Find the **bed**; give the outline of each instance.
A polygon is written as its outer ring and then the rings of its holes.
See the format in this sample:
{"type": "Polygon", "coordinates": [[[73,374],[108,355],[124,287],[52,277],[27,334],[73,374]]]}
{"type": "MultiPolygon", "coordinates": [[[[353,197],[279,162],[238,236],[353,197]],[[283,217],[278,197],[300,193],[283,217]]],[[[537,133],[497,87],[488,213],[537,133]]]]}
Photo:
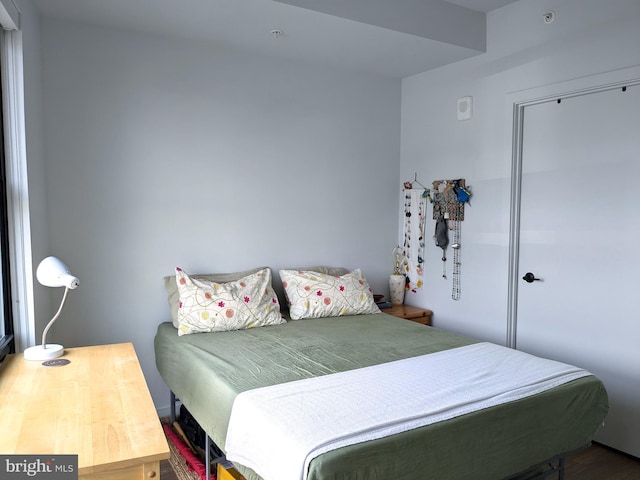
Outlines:
{"type": "MultiPolygon", "coordinates": [[[[224,452],[233,405],[238,395],[264,387],[372,367],[475,345],[476,340],[381,313],[366,313],[294,320],[262,327],[179,335],[179,329],[171,322],[160,323],[155,338],[155,352],[158,371],[171,391],[185,405],[214,443],[224,452]]],[[[305,477],[309,480],[392,479],[396,480],[451,479],[493,480],[511,478],[526,478],[561,469],[563,456],[588,445],[606,416],[608,405],[606,390],[596,377],[587,375],[534,395],[381,438],[345,446],[319,454],[310,463],[305,477]]],[[[248,480],[263,480],[261,476],[245,465],[236,462],[233,466],[248,480]]],[[[393,400],[403,403],[403,396],[393,400]]]]}

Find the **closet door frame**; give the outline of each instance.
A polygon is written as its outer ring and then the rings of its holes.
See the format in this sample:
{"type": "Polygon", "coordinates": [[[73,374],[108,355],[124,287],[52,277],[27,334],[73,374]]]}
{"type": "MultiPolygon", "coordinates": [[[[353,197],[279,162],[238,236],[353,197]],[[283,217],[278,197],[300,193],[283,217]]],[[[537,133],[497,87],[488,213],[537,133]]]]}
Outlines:
{"type": "Polygon", "coordinates": [[[589,76],[567,81],[515,92],[507,95],[506,118],[512,118],[512,136],[506,147],[506,156],[511,159],[510,219],[509,234],[508,291],[506,346],[516,349],[518,309],[519,269],[520,230],[521,208],[523,146],[525,107],[543,103],[596,93],[626,86],[640,85],[640,67],[633,67],[589,76]]]}

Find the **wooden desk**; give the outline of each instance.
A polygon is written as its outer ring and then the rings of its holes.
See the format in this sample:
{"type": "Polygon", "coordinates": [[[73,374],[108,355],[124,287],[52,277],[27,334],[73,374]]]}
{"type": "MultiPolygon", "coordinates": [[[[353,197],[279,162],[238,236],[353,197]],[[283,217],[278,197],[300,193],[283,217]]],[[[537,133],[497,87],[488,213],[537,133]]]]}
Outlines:
{"type": "Polygon", "coordinates": [[[382,312],[401,318],[409,320],[425,325],[431,325],[431,319],[432,311],[430,310],[408,305],[400,304],[402,305],[394,305],[388,308],[381,309],[382,312]]]}
{"type": "Polygon", "coordinates": [[[3,426],[0,438],[0,451],[4,454],[78,454],[78,477],[83,480],[126,480],[160,478],[159,462],[169,457],[169,448],[132,344],[120,344],[66,349],[63,358],[71,361],[70,365],[46,367],[39,361],[25,361],[22,354],[9,355],[0,366],[0,417],[3,426]]]}

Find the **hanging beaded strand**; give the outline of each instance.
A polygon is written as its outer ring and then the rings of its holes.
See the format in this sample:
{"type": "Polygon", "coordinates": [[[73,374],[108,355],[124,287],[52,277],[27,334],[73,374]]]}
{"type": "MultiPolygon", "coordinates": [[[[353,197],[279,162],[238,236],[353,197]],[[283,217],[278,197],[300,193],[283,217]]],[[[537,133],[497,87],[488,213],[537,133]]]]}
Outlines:
{"type": "Polygon", "coordinates": [[[404,182],[404,213],[405,217],[404,222],[404,232],[403,253],[406,260],[406,268],[408,268],[410,258],[411,236],[411,194],[412,184],[409,182],[404,182]]]}
{"type": "Polygon", "coordinates": [[[419,239],[418,237],[419,245],[417,258],[416,273],[418,278],[416,282],[416,288],[421,288],[423,283],[422,279],[424,271],[425,228],[426,220],[426,216],[427,198],[429,193],[427,189],[424,189],[420,197],[419,204],[419,224],[418,229],[419,239]]]}
{"type": "Polygon", "coordinates": [[[424,233],[426,222],[426,204],[429,192],[426,188],[420,193],[417,203],[417,209],[418,219],[417,224],[418,232],[415,231],[416,222],[411,222],[416,212],[411,210],[416,208],[413,202],[413,186],[411,182],[404,182],[404,234],[403,253],[407,261],[405,267],[406,279],[406,290],[410,290],[414,292],[423,285],[424,259],[424,250],[425,246],[424,233]],[[417,234],[417,244],[413,243],[415,240],[417,234]]]}
{"type": "Polygon", "coordinates": [[[461,223],[459,219],[454,220],[453,241],[452,247],[454,254],[453,253],[452,292],[452,300],[459,300],[461,292],[460,281],[460,269],[461,265],[460,258],[460,249],[461,223]]]}
{"type": "Polygon", "coordinates": [[[459,300],[461,295],[461,262],[460,258],[461,240],[461,222],[463,215],[464,202],[468,202],[471,194],[466,188],[464,180],[461,179],[456,181],[456,198],[459,203],[457,203],[454,215],[454,234],[453,232],[454,242],[452,246],[454,251],[453,266],[452,297],[453,300],[459,300]]]}

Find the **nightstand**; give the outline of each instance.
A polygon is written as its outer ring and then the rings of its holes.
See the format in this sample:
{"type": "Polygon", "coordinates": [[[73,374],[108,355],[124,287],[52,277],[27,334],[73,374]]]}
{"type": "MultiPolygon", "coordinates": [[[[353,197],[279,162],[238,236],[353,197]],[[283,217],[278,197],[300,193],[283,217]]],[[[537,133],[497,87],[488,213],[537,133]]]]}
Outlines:
{"type": "Polygon", "coordinates": [[[394,305],[388,308],[381,309],[382,312],[391,315],[416,322],[421,324],[431,326],[431,321],[432,311],[430,310],[408,305],[400,304],[402,305],[394,305]]]}

